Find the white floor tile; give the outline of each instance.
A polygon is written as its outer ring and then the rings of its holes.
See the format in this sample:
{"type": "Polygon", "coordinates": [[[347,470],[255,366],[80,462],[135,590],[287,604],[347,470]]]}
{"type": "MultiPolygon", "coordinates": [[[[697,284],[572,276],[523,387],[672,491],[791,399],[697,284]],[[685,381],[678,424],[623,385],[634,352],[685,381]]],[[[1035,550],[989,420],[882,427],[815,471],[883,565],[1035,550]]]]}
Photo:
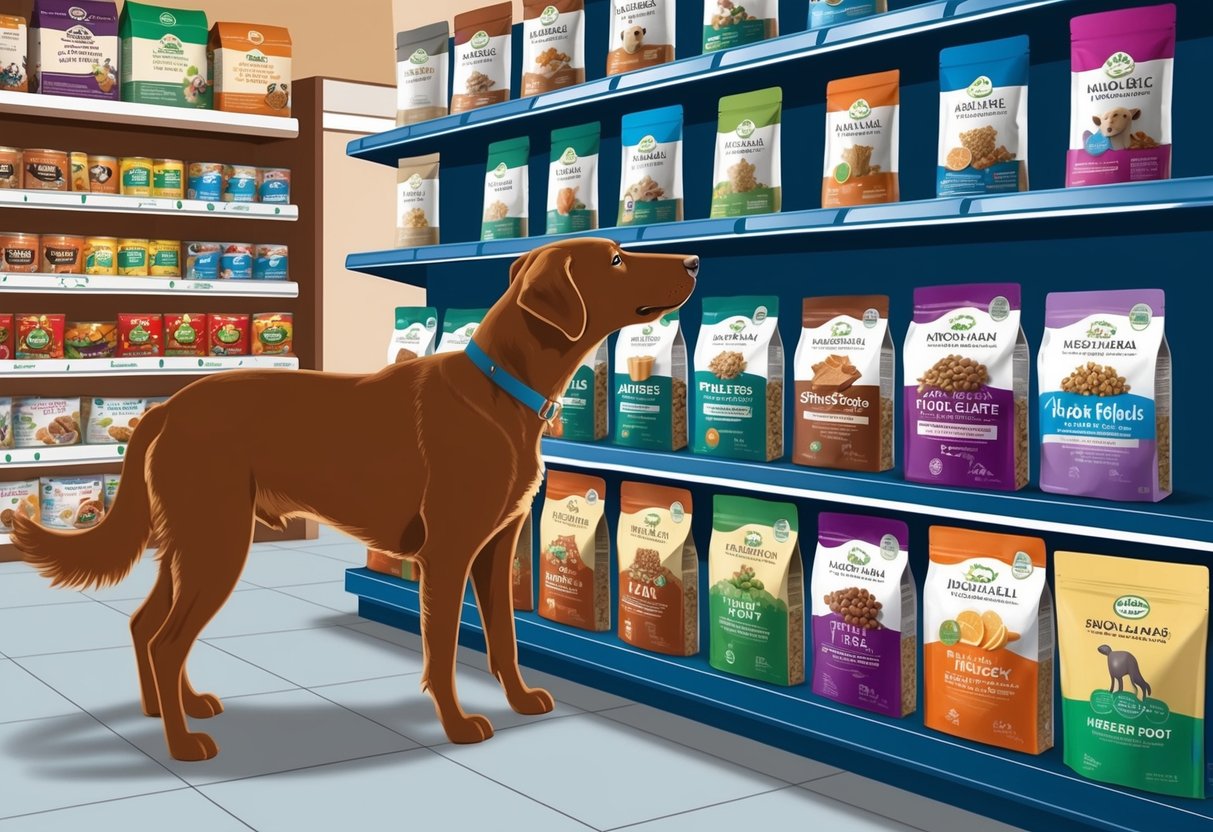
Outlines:
{"type": "Polygon", "coordinates": [[[251,553],[243,571],[242,580],[261,587],[277,587],[343,581],[346,567],[342,562],[301,550],[291,550],[279,548],[261,548],[251,553]]]}
{"type": "Polygon", "coordinates": [[[307,687],[363,680],[379,677],[421,672],[421,658],[414,651],[341,627],[326,628],[214,639],[211,643],[216,647],[303,687],[307,687]]]}
{"type": "Polygon", "coordinates": [[[0,576],[9,574],[34,573],[34,570],[22,560],[17,560],[13,561],[6,561],[0,562],[0,576]]]}
{"type": "Polygon", "coordinates": [[[78,712],[78,708],[29,673],[14,661],[0,661],[0,723],[16,722],[33,719],[71,715],[78,712]]]}
{"type": "Polygon", "coordinates": [[[23,570],[0,574],[0,609],[47,605],[60,605],[86,602],[90,599],[78,591],[61,588],[51,588],[51,581],[25,566],[23,570]]]}
{"type": "Polygon", "coordinates": [[[360,620],[343,626],[349,629],[413,650],[418,653],[422,653],[422,641],[419,635],[376,622],[364,620],[360,620]]]}
{"type": "MultiPolygon", "coordinates": [[[[526,830],[530,832],[585,832],[587,827],[423,749],[394,755],[201,788],[202,792],[260,832],[302,832],[306,830],[336,830],[363,827],[426,830],[526,830]]],[[[548,763],[549,777],[553,760],[548,763]]]]}
{"type": "Polygon", "coordinates": [[[657,738],[593,714],[541,722],[501,733],[478,745],[447,745],[437,748],[443,755],[599,829],[608,829],[784,787],[784,783],[698,752],[675,746],[657,738]]]}
{"type": "Polygon", "coordinates": [[[951,806],[851,773],[845,773],[805,784],[804,788],[846,803],[863,808],[880,815],[898,819],[912,826],[932,832],[1019,832],[1015,828],[951,806]]]}
{"type": "Polygon", "coordinates": [[[57,652],[87,650],[120,646],[130,643],[129,622],[126,616],[97,602],[5,609],[0,611],[0,652],[13,658],[57,652]]]}
{"type": "MultiPolygon", "coordinates": [[[[81,712],[74,715],[0,725],[0,783],[3,789],[3,799],[0,803],[0,818],[178,788],[184,784],[179,779],[88,715],[81,712]]],[[[13,824],[14,829],[22,828],[20,824],[13,824]]]]}
{"type": "MultiPolygon", "coordinates": [[[[343,580],[337,582],[280,588],[278,591],[338,612],[356,615],[358,611],[358,597],[345,591],[343,580]]],[[[342,571],[347,568],[343,566],[342,571]]]]}
{"type": "Polygon", "coordinates": [[[133,830],[170,829],[174,832],[248,832],[248,826],[194,790],[184,787],[178,790],[122,799],[31,815],[0,822],[0,832],[63,832],[67,830],[89,830],[93,832],[116,832],[133,830]]]}
{"type": "Polygon", "coordinates": [[[366,566],[366,545],[348,538],[343,540],[328,540],[308,541],[313,545],[294,547],[298,550],[347,563],[352,566],[366,566]]]}
{"type": "MultiPolygon", "coordinates": [[[[233,594],[203,631],[202,638],[213,638],[334,626],[355,621],[355,617],[338,613],[268,589],[254,589],[233,594]]],[[[120,601],[112,603],[113,607],[129,615],[140,606],[141,601],[120,601]]]]}

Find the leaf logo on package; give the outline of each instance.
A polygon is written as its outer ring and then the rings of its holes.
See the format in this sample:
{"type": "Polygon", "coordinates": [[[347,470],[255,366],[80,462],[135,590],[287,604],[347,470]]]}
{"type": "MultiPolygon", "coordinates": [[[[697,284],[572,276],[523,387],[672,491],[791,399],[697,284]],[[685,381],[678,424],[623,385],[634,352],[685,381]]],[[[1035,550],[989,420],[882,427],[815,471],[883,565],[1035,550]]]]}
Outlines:
{"type": "Polygon", "coordinates": [[[645,525],[654,529],[660,524],[660,516],[656,512],[645,514],[644,521],[645,525]]]}
{"type": "Polygon", "coordinates": [[[748,531],[744,537],[744,542],[747,547],[754,548],[758,548],[762,546],[763,540],[761,534],[756,531],[748,531]]]}
{"type": "Polygon", "coordinates": [[[847,561],[852,564],[858,566],[866,566],[870,561],[870,556],[861,548],[857,546],[851,548],[847,554],[847,561]]]}
{"type": "Polygon", "coordinates": [[[423,180],[419,174],[413,174],[406,183],[410,189],[419,189],[423,180]]]}
{"type": "MultiPolygon", "coordinates": [[[[160,40],[160,47],[163,51],[176,54],[185,54],[180,40],[175,36],[171,34],[167,34],[160,40]]],[[[197,74],[196,70],[193,74],[197,74]]]]}
{"type": "Polygon", "coordinates": [[[749,138],[754,133],[756,126],[752,120],[747,118],[741,121],[736,129],[736,133],[740,138],[745,139],[749,138]]]}
{"type": "Polygon", "coordinates": [[[867,118],[871,113],[871,108],[865,99],[861,98],[855,101],[850,107],[848,111],[849,117],[853,120],[861,120],[867,118]]]}
{"type": "Polygon", "coordinates": [[[848,322],[840,321],[832,325],[831,329],[831,337],[836,338],[842,338],[850,336],[852,332],[852,327],[848,322]]]}
{"type": "Polygon", "coordinates": [[[496,178],[500,179],[504,177],[508,169],[506,164],[502,162],[494,169],[493,174],[496,178]]]}
{"type": "Polygon", "coordinates": [[[966,91],[967,95],[974,99],[980,99],[985,98],[992,94],[993,90],[993,83],[989,77],[983,75],[976,78],[969,86],[966,91]]]}
{"type": "Polygon", "coordinates": [[[745,321],[739,318],[728,325],[730,330],[736,333],[740,333],[745,329],[746,325],[745,321]]]}
{"type": "Polygon", "coordinates": [[[1116,599],[1113,604],[1113,610],[1118,617],[1129,620],[1139,620],[1148,616],[1151,611],[1151,605],[1145,598],[1134,595],[1125,595],[1116,599]]]}
{"type": "Polygon", "coordinates": [[[1087,337],[1095,339],[1110,339],[1116,335],[1117,329],[1111,322],[1100,320],[1092,321],[1087,332],[1087,337]]]}
{"type": "Polygon", "coordinates": [[[969,582],[976,583],[987,584],[992,582],[997,579],[998,573],[992,568],[983,564],[975,564],[971,565],[965,574],[964,579],[969,582]]]}
{"type": "Polygon", "coordinates": [[[647,135],[642,138],[637,147],[638,152],[644,154],[651,153],[656,147],[657,143],[655,139],[652,135],[647,135]]]}
{"type": "Polygon", "coordinates": [[[975,317],[969,314],[958,314],[949,319],[949,328],[953,331],[957,331],[961,332],[971,330],[976,326],[977,322],[975,317]]]}
{"type": "Polygon", "coordinates": [[[482,30],[476,32],[470,40],[470,44],[473,49],[481,49],[485,47],[489,44],[490,38],[486,31],[482,30]]]}
{"type": "Polygon", "coordinates": [[[573,147],[567,147],[560,158],[560,163],[567,166],[575,163],[578,157],[573,147]]]}
{"type": "Polygon", "coordinates": [[[174,15],[167,11],[163,11],[159,17],[159,21],[162,25],[171,27],[177,25],[177,21],[174,15]]]}
{"type": "Polygon", "coordinates": [[[555,6],[549,5],[544,9],[539,18],[540,23],[545,26],[550,25],[558,19],[559,13],[555,6]]]}
{"type": "Polygon", "coordinates": [[[259,31],[253,30],[249,30],[247,34],[247,38],[252,45],[258,46],[264,43],[265,38],[259,31]]]}
{"type": "Polygon", "coordinates": [[[1103,67],[1105,72],[1110,78],[1117,79],[1133,73],[1135,69],[1135,61],[1128,53],[1120,51],[1113,54],[1108,58],[1103,67]]]}
{"type": "Polygon", "coordinates": [[[69,8],[68,15],[75,20],[83,20],[87,19],[88,15],[87,11],[79,7],[74,6],[69,8]]]}
{"type": "Polygon", "coordinates": [[[428,62],[429,56],[425,49],[421,48],[417,48],[410,56],[409,59],[410,63],[417,65],[421,65],[428,62]]]}

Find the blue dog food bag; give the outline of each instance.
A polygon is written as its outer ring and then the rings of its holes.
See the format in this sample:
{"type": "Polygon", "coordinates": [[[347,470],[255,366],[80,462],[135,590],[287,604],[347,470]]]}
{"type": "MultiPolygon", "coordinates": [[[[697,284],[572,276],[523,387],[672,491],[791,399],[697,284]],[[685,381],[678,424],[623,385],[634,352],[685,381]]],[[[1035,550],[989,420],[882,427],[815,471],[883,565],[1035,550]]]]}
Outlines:
{"type": "Polygon", "coordinates": [[[809,29],[823,28],[887,12],[887,0],[810,0],[809,11],[809,29]]]}
{"type": "Polygon", "coordinates": [[[995,194],[1027,190],[1027,115],[1029,60],[1029,43],[1027,35],[945,49],[940,52],[940,120],[937,177],[937,197],[995,194]]]}

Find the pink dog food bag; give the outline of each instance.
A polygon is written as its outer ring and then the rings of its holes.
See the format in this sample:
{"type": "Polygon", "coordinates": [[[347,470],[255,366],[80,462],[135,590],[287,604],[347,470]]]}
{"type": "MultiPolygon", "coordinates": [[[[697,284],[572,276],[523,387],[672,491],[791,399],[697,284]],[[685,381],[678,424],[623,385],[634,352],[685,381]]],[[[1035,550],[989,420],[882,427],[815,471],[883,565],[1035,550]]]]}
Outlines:
{"type": "Polygon", "coordinates": [[[1072,58],[1072,95],[1070,140],[1066,168],[1066,187],[1171,178],[1171,108],[1175,39],[1176,8],[1172,3],[1097,13],[1074,18],[1071,22],[1072,58]]]}

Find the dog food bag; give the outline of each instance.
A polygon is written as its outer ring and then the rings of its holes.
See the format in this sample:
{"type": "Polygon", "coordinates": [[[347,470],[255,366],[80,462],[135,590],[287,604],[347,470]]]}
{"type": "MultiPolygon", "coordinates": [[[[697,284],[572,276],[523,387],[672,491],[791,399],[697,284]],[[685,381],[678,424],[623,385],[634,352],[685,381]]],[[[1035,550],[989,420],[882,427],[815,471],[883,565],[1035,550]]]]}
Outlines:
{"type": "Polygon", "coordinates": [[[727,672],[778,685],[796,685],[805,681],[803,568],[798,543],[798,521],[796,505],[739,497],[716,495],[713,507],[713,529],[709,551],[709,633],[711,666],[727,672]]]}
{"type": "Polygon", "coordinates": [[[120,482],[120,475],[116,474],[107,474],[103,476],[103,507],[105,512],[109,512],[117,495],[120,482]]]}
{"type": "Polygon", "coordinates": [[[1206,796],[1205,783],[1204,713],[1209,607],[1209,570],[1203,566],[1058,551],[1055,556],[1065,762],[1073,770],[1096,781],[1175,796],[1202,799],[1206,796]]]}
{"type": "Polygon", "coordinates": [[[24,17],[0,14],[0,90],[19,92],[28,92],[28,77],[27,73],[28,59],[27,49],[28,45],[27,23],[24,17]]]}
{"type": "Polygon", "coordinates": [[[0,533],[9,534],[14,530],[14,517],[20,515],[36,520],[40,517],[40,504],[39,500],[40,484],[38,479],[0,483],[0,533]]]}
{"type": "Polygon", "coordinates": [[[655,322],[628,326],[621,329],[616,342],[614,370],[614,442],[619,445],[653,450],[674,451],[684,448],[688,442],[687,398],[687,351],[676,309],[655,322]]]}
{"type": "Polygon", "coordinates": [[[782,107],[782,90],[778,86],[749,93],[744,93],[721,98],[719,104],[713,184],[710,212],[711,218],[730,217],[777,212],[781,210],[781,184],[780,127],[782,107]]]}
{"type": "Polygon", "coordinates": [[[903,521],[836,513],[819,514],[818,539],[811,580],[812,599],[813,692],[838,702],[898,718],[913,712],[917,705],[917,598],[908,555],[909,529],[903,521]]]}
{"type": "Polygon", "coordinates": [[[65,446],[81,444],[80,415],[80,400],[76,398],[19,397],[12,399],[12,420],[15,448],[40,448],[46,446],[65,446]]]}
{"type": "Polygon", "coordinates": [[[450,28],[446,19],[396,34],[397,85],[397,126],[408,125],[447,115],[449,92],[448,47],[450,28]]]}
{"type": "Polygon", "coordinates": [[[895,355],[888,324],[889,297],[881,295],[806,298],[803,302],[802,321],[803,326],[794,361],[795,396],[793,462],[810,466],[876,472],[893,468],[895,355]]]}
{"type": "Polygon", "coordinates": [[[622,156],[621,194],[617,225],[640,225],[663,222],[681,221],[683,217],[682,147],[683,108],[677,105],[625,115],[622,120],[621,136],[622,156]]]}
{"type": "Polygon", "coordinates": [[[600,136],[600,122],[586,124],[552,131],[548,184],[546,233],[555,234],[584,231],[598,228],[598,167],[600,136]]]}
{"type": "Polygon", "coordinates": [[[29,91],[44,94],[118,100],[120,92],[119,75],[119,18],[116,4],[110,0],[35,0],[29,22],[29,91]]]}
{"type": "Polygon", "coordinates": [[[1172,491],[1171,406],[1171,357],[1164,331],[1164,292],[1159,289],[1054,293],[1047,295],[1045,329],[1039,353],[1039,415],[1041,426],[1040,487],[1046,492],[1129,501],[1158,502],[1172,491]]]}
{"type": "Polygon", "coordinates": [[[433,307],[396,307],[394,330],[387,353],[387,364],[395,363],[429,355],[434,352],[438,336],[437,310],[433,307]]]}
{"type": "Polygon", "coordinates": [[[81,402],[85,427],[84,440],[86,444],[117,444],[129,442],[136,427],[147,408],[146,400],[141,398],[93,398],[85,397],[81,402]]]}
{"type": "Polygon", "coordinates": [[[784,358],[778,327],[778,296],[739,296],[724,298],[706,298],[703,302],[702,324],[694,353],[695,416],[694,453],[758,461],[778,460],[783,454],[783,386],[784,358]]]}
{"type": "Polygon", "coordinates": [[[585,78],[584,29],[584,0],[524,0],[522,89],[521,96],[529,96],[583,83],[585,78]]]}
{"type": "Polygon", "coordinates": [[[13,314],[0,313],[0,360],[12,360],[15,352],[15,339],[16,341],[14,318],[13,314]]]}
{"type": "Polygon", "coordinates": [[[217,22],[210,31],[207,54],[214,91],[214,105],[217,110],[286,117],[291,115],[290,85],[292,81],[292,40],[287,28],[262,24],[217,22]]]}
{"type": "Polygon", "coordinates": [[[809,29],[823,28],[853,21],[866,17],[887,12],[887,0],[809,0],[809,29]]]}
{"type": "Polygon", "coordinates": [[[213,356],[241,356],[249,354],[249,338],[250,316],[246,314],[209,313],[206,318],[208,329],[208,353],[213,356]]]}
{"type": "Polygon", "coordinates": [[[619,577],[618,635],[621,640],[636,647],[667,655],[688,656],[698,653],[698,559],[691,532],[692,498],[689,490],[624,481],[621,486],[621,501],[616,543],[619,577]]]}
{"type": "Polygon", "coordinates": [[[0,449],[6,449],[13,448],[15,443],[14,435],[13,412],[13,399],[10,397],[0,397],[0,449]]]}
{"type": "Polygon", "coordinates": [[[827,112],[822,204],[824,208],[899,202],[898,156],[899,152],[899,70],[883,72],[831,81],[827,86],[827,112]]]}
{"type": "Polygon", "coordinates": [[[442,331],[434,353],[463,352],[488,311],[488,309],[447,309],[443,317],[442,331]]]}
{"type": "Polygon", "coordinates": [[[583,359],[560,400],[562,405],[560,413],[545,426],[545,433],[555,438],[577,441],[597,441],[605,438],[608,432],[608,369],[609,353],[605,339],[583,359]]]}
{"type": "Polygon", "coordinates": [[[25,314],[17,313],[15,317],[16,359],[21,360],[51,360],[64,358],[66,322],[65,315],[56,313],[44,314],[25,314]]]}
{"type": "Polygon", "coordinates": [[[251,316],[251,355],[289,356],[293,354],[293,342],[294,330],[293,313],[282,312],[256,313],[251,316]]]}
{"type": "Polygon", "coordinates": [[[405,558],[400,558],[378,550],[368,549],[367,554],[366,568],[372,571],[411,581],[419,580],[420,570],[412,560],[405,558]]]}
{"type": "Polygon", "coordinates": [[[935,526],[930,529],[929,565],[924,592],[924,652],[925,726],[963,738],[1031,754],[1040,754],[1053,746],[1053,603],[1046,579],[1046,549],[1042,539],[935,526]]]}
{"type": "Polygon", "coordinates": [[[702,51],[706,53],[772,38],[778,36],[778,0],[703,0],[704,16],[702,51]]]}
{"type": "Polygon", "coordinates": [[[410,248],[420,246],[437,245],[440,241],[439,188],[440,155],[435,153],[426,156],[401,159],[398,164],[397,189],[397,246],[410,248]]]}
{"type": "Polygon", "coordinates": [[[193,356],[204,356],[208,354],[207,345],[207,317],[205,313],[165,313],[163,317],[164,355],[170,357],[193,356]]]}
{"type": "Polygon", "coordinates": [[[919,288],[914,291],[914,317],[907,332],[903,356],[906,429],[906,478],[910,481],[996,490],[1018,490],[1028,482],[1028,415],[1029,353],[1020,322],[1020,288],[1017,283],[956,285],[919,288]]]}
{"type": "Polygon", "coordinates": [[[484,211],[481,232],[481,240],[489,240],[524,237],[528,235],[529,164],[530,144],[529,137],[523,137],[491,143],[489,147],[485,184],[484,211]]]}
{"type": "Polygon", "coordinates": [[[101,475],[91,476],[53,477],[44,478],[40,481],[41,491],[40,506],[41,524],[51,529],[69,531],[89,528],[99,524],[104,515],[104,484],[101,475]]]}
{"type": "Polygon", "coordinates": [[[611,24],[606,67],[606,75],[612,75],[673,61],[675,57],[676,11],[676,0],[611,0],[611,24]]]}
{"type": "Polygon", "coordinates": [[[610,573],[609,534],[605,518],[605,481],[597,477],[558,471],[548,471],[545,500],[540,527],[539,615],[562,624],[593,631],[607,631],[610,627],[610,573]]]}
{"type": "Polygon", "coordinates": [[[1176,7],[1172,3],[1087,14],[1071,19],[1071,76],[1072,80],[1070,141],[1066,162],[1066,187],[1171,178],[1171,109],[1175,41],[1176,7]]]}
{"type": "Polygon", "coordinates": [[[162,355],[163,325],[162,315],[119,313],[118,318],[118,338],[116,355],[120,357],[149,357],[162,355]]]}
{"type": "Polygon", "coordinates": [[[1027,108],[1029,61],[1029,43],[1026,35],[945,49],[940,52],[940,119],[937,173],[937,197],[979,195],[1027,190],[1027,108]]]}
{"type": "Polygon", "coordinates": [[[533,572],[534,553],[533,527],[531,514],[528,508],[517,544],[511,570],[513,599],[513,609],[521,611],[535,611],[534,577],[533,572]]]}
{"type": "Polygon", "coordinates": [[[208,79],[208,24],[205,11],[173,9],[125,0],[119,22],[119,34],[121,42],[121,96],[123,101],[205,109],[212,108],[213,94],[212,84],[208,79]]]}
{"type": "Polygon", "coordinates": [[[64,357],[73,360],[103,358],[113,357],[117,347],[117,326],[115,322],[68,322],[64,334],[64,357]]]}
{"type": "Polygon", "coordinates": [[[509,100],[511,76],[511,35],[513,20],[513,2],[504,2],[456,15],[454,19],[454,67],[450,113],[458,113],[509,100]]]}

